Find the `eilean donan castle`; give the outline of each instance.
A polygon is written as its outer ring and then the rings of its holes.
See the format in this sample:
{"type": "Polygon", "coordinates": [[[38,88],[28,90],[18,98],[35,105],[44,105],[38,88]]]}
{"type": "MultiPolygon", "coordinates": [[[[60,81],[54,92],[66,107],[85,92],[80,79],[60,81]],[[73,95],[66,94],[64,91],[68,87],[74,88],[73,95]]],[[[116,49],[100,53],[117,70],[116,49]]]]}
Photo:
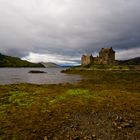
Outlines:
{"type": "Polygon", "coordinates": [[[115,63],[115,52],[112,47],[110,48],[102,48],[99,53],[99,56],[95,57],[94,57],[91,55],[83,55],[82,54],[81,63],[83,66],[91,64],[101,64],[114,65],[115,63]]]}

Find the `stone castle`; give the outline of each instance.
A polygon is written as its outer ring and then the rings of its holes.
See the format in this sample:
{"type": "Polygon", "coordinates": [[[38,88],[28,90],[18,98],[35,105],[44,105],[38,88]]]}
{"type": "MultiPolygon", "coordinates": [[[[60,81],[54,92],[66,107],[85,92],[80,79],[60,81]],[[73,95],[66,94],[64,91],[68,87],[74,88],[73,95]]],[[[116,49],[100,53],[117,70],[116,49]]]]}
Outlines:
{"type": "Polygon", "coordinates": [[[109,48],[102,48],[99,53],[99,56],[95,57],[94,57],[91,55],[82,55],[81,62],[82,65],[85,66],[91,64],[99,64],[114,65],[115,63],[115,51],[111,48],[113,47],[109,48]]]}

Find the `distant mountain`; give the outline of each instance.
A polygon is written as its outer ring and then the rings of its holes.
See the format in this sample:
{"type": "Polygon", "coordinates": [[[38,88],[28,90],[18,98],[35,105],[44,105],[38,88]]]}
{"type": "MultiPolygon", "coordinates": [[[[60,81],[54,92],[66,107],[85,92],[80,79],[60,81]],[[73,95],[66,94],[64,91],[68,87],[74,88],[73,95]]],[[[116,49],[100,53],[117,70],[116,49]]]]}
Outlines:
{"type": "Polygon", "coordinates": [[[47,63],[43,62],[41,64],[45,66],[47,68],[56,68],[60,67],[60,66],[54,63],[50,62],[45,62],[47,63]]]}
{"type": "Polygon", "coordinates": [[[140,65],[140,57],[135,57],[137,58],[133,58],[128,60],[120,60],[118,61],[119,65],[140,65]]]}
{"type": "Polygon", "coordinates": [[[0,53],[0,67],[45,67],[40,63],[33,63],[23,60],[21,60],[21,59],[17,57],[7,56],[0,53]]]}

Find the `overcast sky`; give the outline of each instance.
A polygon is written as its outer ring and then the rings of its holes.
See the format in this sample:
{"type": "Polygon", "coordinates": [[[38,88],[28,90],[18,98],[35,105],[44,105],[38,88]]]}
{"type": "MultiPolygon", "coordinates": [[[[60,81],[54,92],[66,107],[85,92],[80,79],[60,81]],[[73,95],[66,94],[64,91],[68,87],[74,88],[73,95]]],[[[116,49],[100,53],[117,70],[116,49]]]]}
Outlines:
{"type": "Polygon", "coordinates": [[[116,59],[128,59],[134,57],[140,56],[140,0],[0,0],[0,52],[8,55],[17,56],[24,59],[34,62],[44,61],[46,62],[50,61],[58,63],[70,63],[77,64],[80,58],[83,53],[91,53],[96,56],[101,47],[108,47],[112,46],[116,52],[116,59]]]}

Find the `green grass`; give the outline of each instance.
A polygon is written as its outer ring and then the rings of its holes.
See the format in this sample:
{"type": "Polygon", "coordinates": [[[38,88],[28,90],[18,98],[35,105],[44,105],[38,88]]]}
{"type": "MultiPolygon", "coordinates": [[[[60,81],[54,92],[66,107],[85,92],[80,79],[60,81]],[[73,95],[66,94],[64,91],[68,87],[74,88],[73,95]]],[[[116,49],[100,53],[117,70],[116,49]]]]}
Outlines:
{"type": "Polygon", "coordinates": [[[74,96],[78,96],[89,95],[89,91],[84,89],[69,89],[67,92],[67,94],[74,96]]]}
{"type": "Polygon", "coordinates": [[[62,72],[68,72],[80,70],[81,71],[97,70],[122,70],[120,71],[127,70],[134,70],[135,69],[133,65],[107,65],[99,64],[101,65],[94,64],[90,64],[90,65],[75,67],[73,67],[62,72]]]}
{"type": "Polygon", "coordinates": [[[81,98],[86,99],[91,99],[96,96],[94,95],[96,94],[91,94],[91,92],[90,92],[86,89],[76,88],[78,89],[69,89],[66,93],[68,96],[69,94],[68,98],[73,97],[81,98]]]}
{"type": "Polygon", "coordinates": [[[15,91],[11,92],[9,92],[10,97],[8,99],[9,104],[11,104],[19,106],[29,106],[33,101],[33,99],[29,97],[27,92],[15,91]]]}

